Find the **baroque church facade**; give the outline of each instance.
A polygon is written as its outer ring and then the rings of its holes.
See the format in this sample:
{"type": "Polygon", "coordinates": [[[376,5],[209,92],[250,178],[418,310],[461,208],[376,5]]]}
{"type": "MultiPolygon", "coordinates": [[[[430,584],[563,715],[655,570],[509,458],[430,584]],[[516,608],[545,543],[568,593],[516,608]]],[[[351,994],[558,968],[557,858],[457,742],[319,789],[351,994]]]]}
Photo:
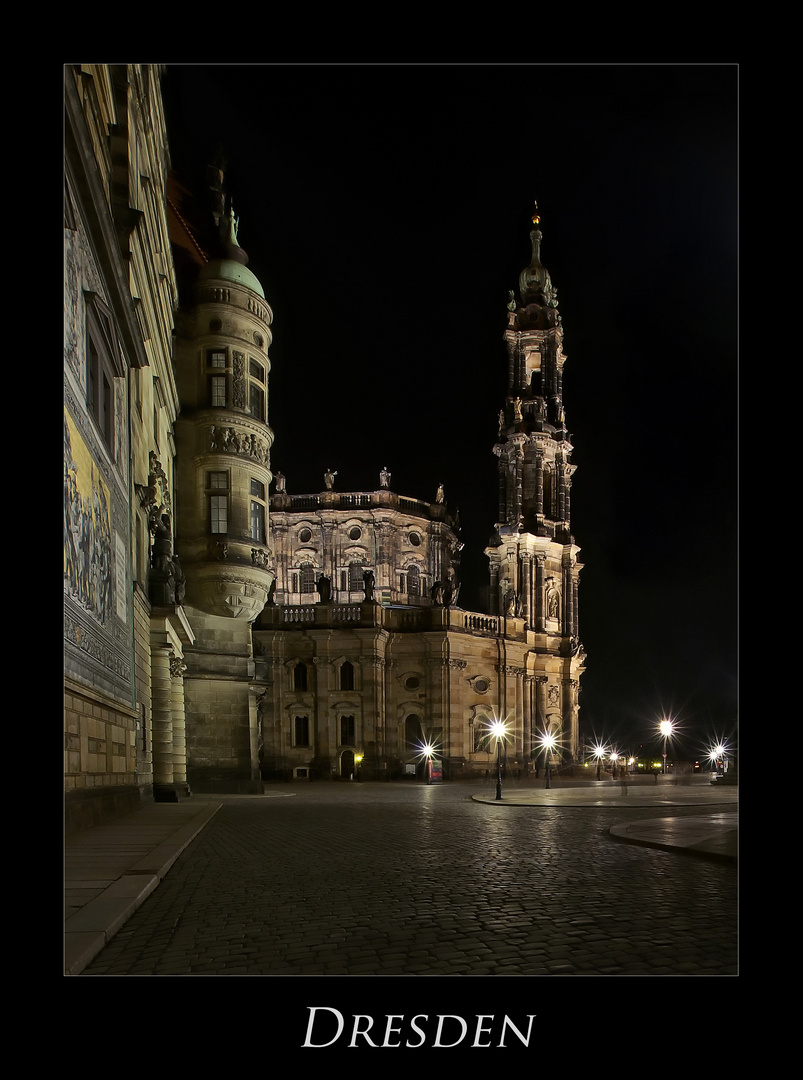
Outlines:
{"type": "Polygon", "coordinates": [[[261,284],[249,269],[222,171],[209,169],[210,232],[190,225],[170,169],[158,66],[70,65],[65,70],[65,775],[68,826],[81,827],[149,799],[177,800],[198,792],[259,792],[268,780],[392,779],[421,774],[424,744],[431,746],[447,780],[483,775],[496,766],[497,748],[487,729],[494,718],[508,721],[505,763],[525,776],[543,756],[543,735],[556,737],[555,760],[578,757],[579,684],[585,660],[578,629],[579,552],[570,527],[571,445],[563,408],[563,331],[551,279],[541,262],[539,221],[533,218],[531,260],[510,297],[500,363],[507,361],[508,387],[498,417],[498,515],[488,547],[490,610],[478,613],[460,608],[460,527],[440,488],[433,502],[395,492],[386,468],[373,491],[341,492],[330,469],[319,492],[290,493],[283,476],[271,472],[272,433],[267,413],[272,311],[261,284]]]}

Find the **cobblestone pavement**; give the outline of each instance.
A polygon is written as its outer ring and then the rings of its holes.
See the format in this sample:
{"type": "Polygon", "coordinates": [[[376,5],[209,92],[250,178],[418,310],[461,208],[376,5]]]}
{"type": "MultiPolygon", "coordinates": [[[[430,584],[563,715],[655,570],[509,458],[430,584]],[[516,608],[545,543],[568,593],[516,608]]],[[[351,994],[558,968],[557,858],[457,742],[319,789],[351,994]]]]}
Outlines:
{"type": "MultiPolygon", "coordinates": [[[[470,799],[477,790],[465,785],[313,784],[274,787],[264,796],[222,798],[224,805],[200,836],[185,850],[162,883],[85,971],[83,975],[564,975],[737,975],[737,865],[617,842],[607,835],[608,827],[632,820],[666,816],[667,808],[489,806],[470,799]]],[[[672,815],[700,813],[694,806],[673,808],[672,815]]]]}

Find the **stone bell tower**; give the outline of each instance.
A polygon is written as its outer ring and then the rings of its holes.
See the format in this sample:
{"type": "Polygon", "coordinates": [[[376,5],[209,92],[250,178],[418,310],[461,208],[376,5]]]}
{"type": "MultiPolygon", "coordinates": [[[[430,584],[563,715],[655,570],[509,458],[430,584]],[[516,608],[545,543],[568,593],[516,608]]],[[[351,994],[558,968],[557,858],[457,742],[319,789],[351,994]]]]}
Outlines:
{"type": "Polygon", "coordinates": [[[274,580],[268,517],[272,432],[268,425],[268,380],[272,314],[259,281],[247,267],[248,257],[237,241],[238,220],[222,187],[223,171],[210,167],[215,229],[208,256],[195,284],[192,309],[183,321],[177,349],[177,377],[182,410],[176,425],[179,505],[177,542],[186,583],[185,607],[192,612],[197,642],[185,653],[186,677],[188,777],[193,790],[258,790],[261,785],[258,762],[258,713],[254,686],[251,625],[264,606],[274,580]]]}
{"type": "Polygon", "coordinates": [[[498,461],[498,519],[486,553],[489,557],[491,613],[521,619],[536,638],[535,656],[562,658],[566,695],[575,701],[583,655],[579,639],[578,610],[579,550],[572,535],[570,518],[572,478],[576,467],[571,462],[572,445],[566,423],[563,399],[563,332],[555,287],[541,260],[542,233],[536,208],[531,229],[532,257],[519,276],[519,297],[510,291],[505,335],[508,365],[507,393],[498,418],[498,440],[493,449],[498,461]]]}

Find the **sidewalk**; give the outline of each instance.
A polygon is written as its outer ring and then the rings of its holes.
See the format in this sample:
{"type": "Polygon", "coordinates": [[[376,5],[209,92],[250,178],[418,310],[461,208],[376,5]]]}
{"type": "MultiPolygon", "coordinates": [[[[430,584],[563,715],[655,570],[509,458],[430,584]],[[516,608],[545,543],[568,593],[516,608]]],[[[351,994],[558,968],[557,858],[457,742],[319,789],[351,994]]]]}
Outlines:
{"type": "Polygon", "coordinates": [[[65,941],[64,970],[66,975],[80,973],[159,884],[180,854],[203,829],[221,807],[221,803],[191,799],[184,802],[149,804],[113,822],[96,826],[67,837],[65,841],[65,941]]]}

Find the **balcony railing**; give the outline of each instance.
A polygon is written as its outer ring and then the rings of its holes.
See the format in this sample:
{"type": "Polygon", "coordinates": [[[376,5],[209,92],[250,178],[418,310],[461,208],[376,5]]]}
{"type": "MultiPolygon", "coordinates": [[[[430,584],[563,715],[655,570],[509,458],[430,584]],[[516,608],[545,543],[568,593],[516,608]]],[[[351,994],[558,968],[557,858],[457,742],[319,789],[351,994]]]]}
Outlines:
{"type": "Polygon", "coordinates": [[[365,510],[383,508],[394,509],[406,514],[431,520],[441,520],[451,522],[451,516],[445,503],[430,503],[423,500],[401,496],[387,489],[379,489],[372,492],[344,492],[328,491],[317,493],[290,495],[284,492],[275,492],[271,497],[271,511],[276,512],[314,511],[320,509],[350,509],[365,510]]]}
{"type": "Polygon", "coordinates": [[[324,629],[348,625],[352,627],[380,627],[394,632],[453,631],[492,636],[503,636],[523,639],[526,633],[524,620],[467,611],[457,608],[438,607],[390,606],[369,603],[283,605],[269,606],[263,609],[257,629],[279,628],[292,625],[302,625],[324,629]]]}

